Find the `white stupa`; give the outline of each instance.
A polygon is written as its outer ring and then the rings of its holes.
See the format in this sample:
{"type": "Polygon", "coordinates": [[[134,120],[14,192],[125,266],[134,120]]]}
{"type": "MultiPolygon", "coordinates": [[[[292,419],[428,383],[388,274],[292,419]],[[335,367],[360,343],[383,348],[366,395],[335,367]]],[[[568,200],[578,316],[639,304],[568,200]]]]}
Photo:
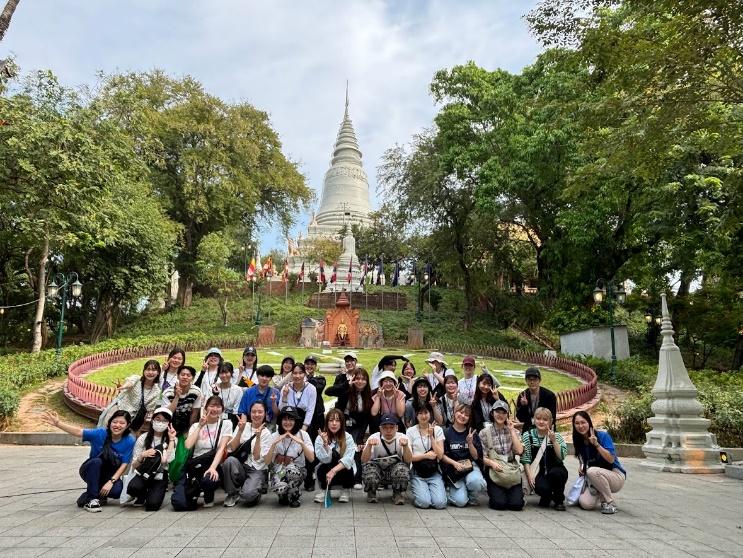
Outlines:
{"type": "MultiPolygon", "coordinates": [[[[313,213],[305,238],[301,233],[297,240],[288,239],[288,257],[290,272],[299,273],[304,261],[306,278],[311,271],[317,271],[318,262],[313,262],[305,257],[307,247],[318,238],[332,238],[340,243],[343,235],[343,253],[338,263],[338,277],[347,278],[349,260],[354,263],[354,277],[358,272],[358,259],[355,253],[355,241],[350,234],[350,228],[352,224],[369,225],[370,208],[368,179],[362,164],[362,155],[349,114],[349,100],[347,87],[344,114],[334,146],[329,168],[325,173],[322,193],[318,210],[313,213]],[[347,232],[342,234],[347,227],[347,232]]],[[[326,275],[334,262],[325,262],[326,275]]]]}

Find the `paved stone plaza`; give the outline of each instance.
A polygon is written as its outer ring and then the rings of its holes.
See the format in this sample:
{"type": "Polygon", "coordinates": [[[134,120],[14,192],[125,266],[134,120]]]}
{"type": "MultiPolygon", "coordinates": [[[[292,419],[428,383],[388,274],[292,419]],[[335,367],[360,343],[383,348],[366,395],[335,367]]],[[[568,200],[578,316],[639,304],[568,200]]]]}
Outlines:
{"type": "MultiPolygon", "coordinates": [[[[494,512],[484,505],[462,509],[417,510],[410,505],[391,506],[388,491],[382,504],[367,504],[363,493],[354,490],[351,504],[337,504],[325,511],[305,493],[300,509],[280,508],[271,494],[255,509],[221,507],[222,493],[217,494],[217,507],[186,513],[174,513],[168,504],[157,513],[111,504],[95,515],[77,508],[74,501],[83,488],[76,470],[87,454],[87,448],[1,446],[0,451],[0,556],[100,557],[247,557],[284,556],[294,558],[316,556],[339,557],[456,557],[483,556],[500,557],[612,556],[637,558],[645,556],[743,556],[743,482],[716,475],[694,476],[645,472],[637,459],[622,460],[629,472],[628,482],[617,500],[621,511],[613,517],[571,508],[566,513],[539,509],[532,503],[522,512],[494,512]]],[[[577,465],[572,457],[567,465],[573,475],[577,465]]]]}

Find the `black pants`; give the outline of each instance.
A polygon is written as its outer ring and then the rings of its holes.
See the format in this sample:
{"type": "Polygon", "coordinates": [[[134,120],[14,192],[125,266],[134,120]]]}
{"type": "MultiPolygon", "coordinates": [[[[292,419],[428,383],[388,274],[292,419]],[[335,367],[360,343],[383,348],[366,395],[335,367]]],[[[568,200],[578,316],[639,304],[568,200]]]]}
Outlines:
{"type": "MultiPolygon", "coordinates": [[[[343,470],[335,474],[331,482],[331,487],[340,485],[342,488],[347,489],[353,488],[355,481],[353,470],[344,468],[343,470]]],[[[321,487],[324,491],[327,487],[327,473],[336,464],[331,463],[329,464],[319,464],[316,470],[318,479],[321,487]]]]}
{"type": "Polygon", "coordinates": [[[544,506],[548,506],[551,500],[556,504],[561,503],[565,500],[564,492],[568,477],[568,470],[563,466],[555,466],[548,469],[546,475],[541,469],[535,480],[535,491],[540,497],[539,505],[544,506]]]}
{"type": "Polygon", "coordinates": [[[165,471],[163,479],[157,480],[153,477],[146,479],[139,475],[135,475],[130,481],[127,488],[127,493],[139,502],[144,502],[146,511],[158,511],[162,505],[167,490],[168,482],[167,471],[165,471]]]}
{"type": "Polygon", "coordinates": [[[361,450],[363,447],[363,440],[366,428],[356,425],[348,428],[347,432],[351,434],[357,446],[357,450],[354,457],[356,464],[355,484],[362,484],[362,475],[361,450]]]}
{"type": "Polygon", "coordinates": [[[485,475],[489,500],[489,508],[496,510],[507,510],[518,511],[523,509],[524,505],[524,498],[522,484],[520,483],[508,489],[501,487],[492,482],[489,475],[485,475]]]}

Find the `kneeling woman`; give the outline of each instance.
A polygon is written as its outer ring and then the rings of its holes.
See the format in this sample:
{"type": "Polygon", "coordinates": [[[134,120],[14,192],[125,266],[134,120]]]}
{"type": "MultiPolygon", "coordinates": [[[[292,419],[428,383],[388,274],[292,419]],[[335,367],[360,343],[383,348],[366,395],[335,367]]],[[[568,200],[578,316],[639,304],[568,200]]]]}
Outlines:
{"type": "Polygon", "coordinates": [[[469,405],[458,403],[454,413],[454,423],[445,431],[444,452],[442,460],[442,470],[448,489],[448,499],[451,504],[458,507],[463,507],[468,505],[478,505],[478,494],[486,489],[486,483],[476,462],[482,454],[482,446],[477,431],[469,427],[472,411],[469,405]]]}
{"type": "Polygon", "coordinates": [[[561,434],[552,430],[553,418],[551,411],[545,407],[540,407],[535,410],[533,417],[534,426],[522,435],[522,442],[524,446],[524,452],[521,459],[529,484],[540,497],[539,507],[549,507],[551,501],[554,502],[554,508],[559,511],[565,511],[564,494],[568,473],[563,462],[567,454],[567,446],[561,434]],[[544,442],[545,448],[538,463],[534,463],[544,442]],[[540,469],[535,476],[533,469],[534,464],[540,469]]]}
{"type": "Polygon", "coordinates": [[[580,467],[579,474],[586,477],[589,487],[582,492],[579,499],[580,508],[591,510],[596,508],[600,501],[602,514],[613,514],[618,511],[614,501],[614,495],[623,487],[626,477],[626,472],[616,455],[612,438],[607,432],[594,430],[590,415],[584,411],[578,411],[573,417],[573,442],[575,450],[575,455],[580,459],[580,467]]]}
{"type": "Polygon", "coordinates": [[[411,448],[412,455],[411,459],[412,467],[410,478],[410,489],[413,499],[414,506],[425,509],[431,507],[438,509],[444,509],[447,504],[447,498],[446,489],[438,465],[438,460],[443,457],[443,445],[445,437],[441,427],[431,423],[433,412],[429,402],[421,402],[416,407],[416,424],[407,430],[407,434],[411,448]]]}
{"type": "Polygon", "coordinates": [[[270,488],[277,493],[280,504],[295,508],[300,506],[301,486],[306,476],[306,461],[314,461],[314,452],[310,438],[306,431],[302,430],[302,421],[296,408],[290,406],[286,406],[280,410],[277,419],[277,430],[272,437],[270,446],[265,458],[265,462],[270,465],[270,488]]]}
{"type": "Polygon", "coordinates": [[[232,436],[232,424],[230,420],[222,418],[224,410],[222,399],[217,395],[212,395],[206,402],[204,414],[198,422],[190,427],[185,443],[186,448],[194,452],[186,463],[185,472],[181,477],[175,487],[171,499],[171,503],[175,511],[184,511],[196,509],[198,496],[202,491],[204,495],[204,507],[213,507],[214,494],[220,483],[220,463],[227,444],[232,436]]]}
{"type": "Polygon", "coordinates": [[[81,466],[79,471],[80,475],[87,485],[86,489],[77,500],[77,505],[90,512],[101,512],[101,504],[106,503],[107,498],[119,499],[123,488],[121,478],[131,461],[135,440],[130,431],[131,416],[127,411],[117,410],[109,417],[106,428],[83,429],[77,426],[61,422],[55,412],[45,412],[41,419],[46,423],[90,443],[91,447],[89,457],[81,466]]]}
{"type": "Polygon", "coordinates": [[[502,401],[495,401],[490,416],[491,424],[482,429],[479,436],[483,447],[483,463],[487,472],[486,479],[489,498],[489,507],[496,510],[510,510],[517,511],[522,509],[524,505],[524,499],[520,469],[515,457],[523,453],[523,445],[520,434],[509,417],[509,405],[502,401]]]}
{"type": "Polygon", "coordinates": [[[168,407],[162,407],[155,410],[149,431],[138,438],[134,448],[132,463],[133,475],[127,487],[127,493],[135,499],[133,505],[137,507],[145,506],[147,511],[156,511],[160,509],[166,493],[168,482],[168,465],[174,459],[177,442],[176,432],[171,425],[172,413],[168,407]]]}
{"type": "Polygon", "coordinates": [[[352,434],[345,432],[345,417],[339,409],[331,409],[326,415],[324,430],[320,431],[315,443],[315,453],[320,464],[317,469],[317,476],[322,490],[315,495],[314,502],[323,502],[325,491],[329,485],[342,487],[338,502],[350,502],[350,490],[353,486],[356,470],[356,464],[355,460],[356,446],[352,434]]]}
{"type": "Polygon", "coordinates": [[[248,422],[244,414],[240,416],[237,429],[234,436],[227,447],[230,455],[222,465],[224,487],[227,494],[224,503],[224,507],[231,507],[240,502],[252,507],[259,502],[264,489],[267,485],[267,469],[264,460],[271,443],[271,433],[265,425],[266,413],[266,406],[262,400],[254,401],[249,409],[250,421],[248,422]]]}

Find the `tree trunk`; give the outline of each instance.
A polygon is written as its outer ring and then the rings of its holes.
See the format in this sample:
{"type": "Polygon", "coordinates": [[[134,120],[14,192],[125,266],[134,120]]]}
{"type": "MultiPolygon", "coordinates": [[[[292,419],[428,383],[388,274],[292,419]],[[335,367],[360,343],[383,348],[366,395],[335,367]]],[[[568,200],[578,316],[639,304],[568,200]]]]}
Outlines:
{"type": "Polygon", "coordinates": [[[6,4],[3,10],[0,14],[0,40],[1,42],[9,27],[11,19],[20,1],[21,0],[7,0],[6,4]]]}
{"type": "Polygon", "coordinates": [[[182,308],[187,308],[191,306],[192,302],[193,285],[193,281],[191,278],[184,276],[180,276],[179,279],[178,300],[179,304],[182,308]]]}
{"type": "Polygon", "coordinates": [[[38,300],[37,302],[34,322],[33,327],[33,340],[31,353],[39,353],[43,345],[42,324],[44,320],[44,313],[46,297],[46,267],[49,251],[49,238],[45,235],[40,256],[38,262],[38,270],[36,283],[38,300]]]}
{"type": "Polygon", "coordinates": [[[104,333],[110,337],[113,330],[113,302],[109,294],[103,294],[98,301],[95,321],[91,330],[90,343],[96,343],[100,340],[104,333]]]}
{"type": "Polygon", "coordinates": [[[457,238],[455,245],[457,251],[459,266],[462,272],[462,276],[464,285],[465,301],[465,312],[463,328],[466,332],[471,325],[473,319],[474,297],[472,281],[471,275],[465,260],[465,248],[460,238],[457,238]]]}
{"type": "Polygon", "coordinates": [[[736,370],[740,369],[743,364],[743,334],[739,334],[735,347],[735,349],[732,366],[731,367],[732,370],[736,370]]]}
{"type": "Polygon", "coordinates": [[[219,299],[219,305],[222,317],[222,324],[225,328],[228,324],[228,305],[227,307],[228,302],[227,298],[219,299]]]}

